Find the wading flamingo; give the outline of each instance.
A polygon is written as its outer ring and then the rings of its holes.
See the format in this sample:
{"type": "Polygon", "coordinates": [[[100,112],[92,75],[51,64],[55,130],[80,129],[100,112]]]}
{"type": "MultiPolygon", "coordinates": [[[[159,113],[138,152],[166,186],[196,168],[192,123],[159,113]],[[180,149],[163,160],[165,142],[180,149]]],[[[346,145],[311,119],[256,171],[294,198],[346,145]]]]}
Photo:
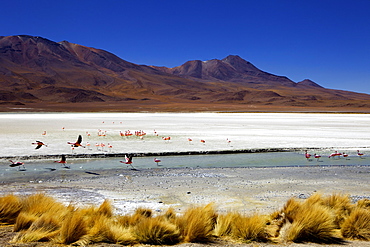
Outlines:
{"type": "Polygon", "coordinates": [[[65,168],[69,169],[71,167],[66,165],[67,164],[66,160],[66,156],[64,154],[63,156],[62,154],[61,159],[60,161],[55,161],[53,162],[63,164],[63,168],[65,168]]]}
{"type": "Polygon", "coordinates": [[[321,155],[317,155],[315,152],[314,157],[315,158],[316,158],[317,160],[318,162],[321,157],[321,155]]]}
{"type": "Polygon", "coordinates": [[[232,141],[227,138],[226,140],[228,147],[230,144],[231,142],[232,141]]]}
{"type": "Polygon", "coordinates": [[[120,162],[132,167],[131,171],[132,170],[137,170],[137,169],[133,167],[132,163],[133,163],[132,161],[133,155],[125,155],[125,161],[120,161],[120,162]]]}
{"type": "Polygon", "coordinates": [[[79,146],[84,147],[81,143],[82,143],[82,137],[83,136],[79,135],[77,141],[75,142],[66,142],[69,144],[73,147],[81,147],[79,146]]]}
{"type": "Polygon", "coordinates": [[[189,146],[192,142],[192,139],[190,138],[188,138],[188,140],[189,146]]]}
{"type": "Polygon", "coordinates": [[[171,139],[171,137],[169,136],[167,137],[162,137],[163,140],[169,142],[171,139]]]}
{"type": "Polygon", "coordinates": [[[205,144],[206,141],[202,139],[202,140],[199,141],[204,144],[205,144]]]}
{"type": "Polygon", "coordinates": [[[362,156],[365,154],[363,153],[362,153],[358,150],[357,149],[357,154],[360,158],[364,158],[362,156]]]}
{"type": "Polygon", "coordinates": [[[311,154],[310,155],[306,149],[305,152],[305,157],[308,161],[312,161],[310,160],[311,154]]]}
{"type": "Polygon", "coordinates": [[[40,148],[44,145],[47,146],[47,145],[40,141],[36,141],[35,143],[31,143],[35,145],[36,144],[37,145],[35,149],[39,149],[40,148]]]}
{"type": "Polygon", "coordinates": [[[21,171],[26,171],[26,169],[23,162],[13,162],[12,160],[8,160],[12,163],[8,166],[13,167],[18,167],[18,170],[21,171]],[[23,168],[20,167],[22,166],[23,168]]]}
{"type": "Polygon", "coordinates": [[[343,152],[343,157],[347,159],[345,160],[349,160],[348,156],[349,155],[343,152]]]}
{"type": "Polygon", "coordinates": [[[154,158],[154,162],[158,165],[156,166],[159,166],[159,163],[162,161],[156,158],[154,158]]]}
{"type": "Polygon", "coordinates": [[[338,160],[342,154],[343,153],[338,153],[340,152],[336,151],[328,156],[330,157],[328,158],[334,157],[332,158],[338,157],[338,160]]]}

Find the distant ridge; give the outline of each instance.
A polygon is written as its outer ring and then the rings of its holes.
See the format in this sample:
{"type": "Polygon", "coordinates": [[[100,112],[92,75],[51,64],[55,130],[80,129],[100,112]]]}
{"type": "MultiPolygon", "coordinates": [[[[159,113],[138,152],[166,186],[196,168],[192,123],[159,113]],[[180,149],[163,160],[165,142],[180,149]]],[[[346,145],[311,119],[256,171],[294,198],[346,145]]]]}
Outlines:
{"type": "Polygon", "coordinates": [[[294,107],[315,110],[323,107],[333,109],[346,107],[352,109],[365,109],[370,108],[370,95],[346,91],[327,89],[308,79],[297,83],[284,76],[279,76],[260,70],[251,63],[236,55],[230,55],[220,60],[214,59],[208,61],[192,60],[173,68],[139,65],[126,61],[109,52],[102,50],[71,43],[67,41],[56,42],[40,37],[24,35],[16,36],[0,36],[0,103],[3,111],[11,111],[17,108],[32,109],[41,111],[50,110],[62,111],[67,109],[79,111],[79,107],[85,111],[128,110],[132,111],[151,110],[156,111],[160,110],[171,111],[233,110],[241,111],[256,107],[271,108],[282,110],[294,107]]]}

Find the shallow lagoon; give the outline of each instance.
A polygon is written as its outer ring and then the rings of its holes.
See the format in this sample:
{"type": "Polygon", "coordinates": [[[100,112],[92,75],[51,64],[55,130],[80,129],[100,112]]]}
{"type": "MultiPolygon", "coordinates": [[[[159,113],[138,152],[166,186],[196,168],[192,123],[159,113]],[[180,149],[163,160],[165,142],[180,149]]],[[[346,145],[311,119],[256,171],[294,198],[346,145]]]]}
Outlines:
{"type": "MultiPolygon", "coordinates": [[[[284,113],[68,113],[18,114],[1,113],[0,118],[0,141],[5,144],[0,151],[0,157],[18,157],[69,154],[67,155],[97,154],[152,153],[201,152],[223,150],[231,151],[261,149],[302,149],[294,152],[254,153],[241,153],[217,155],[193,155],[156,157],[162,160],[160,167],[196,167],[287,166],[316,165],[358,165],[367,164],[366,159],[359,159],[356,155],[357,148],[366,153],[369,147],[370,133],[370,114],[306,114],[284,113]],[[309,162],[304,158],[303,149],[309,149],[312,154],[316,152],[323,156],[320,163],[314,159],[309,162]],[[335,150],[351,154],[349,159],[332,160],[326,157],[335,150]],[[83,145],[90,144],[90,148],[77,148],[73,149],[66,143],[76,141],[78,135],[83,135],[83,145]],[[135,136],[123,137],[119,134],[128,130],[132,132],[143,131],[147,134],[142,137],[135,136]],[[48,145],[36,150],[32,142],[39,140],[48,145]],[[164,141],[162,137],[171,137],[171,141],[164,141]],[[94,146],[101,143],[105,144],[104,148],[94,146]],[[199,141],[205,139],[205,144],[199,141]],[[193,139],[189,143],[188,138],[193,139]]],[[[68,159],[71,169],[83,169],[94,170],[102,168],[126,169],[126,165],[118,162],[124,158],[86,159],[68,159]]],[[[36,160],[26,160],[28,171],[42,171],[46,168],[55,167],[59,169],[52,160],[36,160]]],[[[157,168],[152,157],[134,157],[134,164],[135,168],[157,168]]],[[[18,168],[10,168],[7,160],[2,159],[0,172],[4,175],[18,168]]]]}

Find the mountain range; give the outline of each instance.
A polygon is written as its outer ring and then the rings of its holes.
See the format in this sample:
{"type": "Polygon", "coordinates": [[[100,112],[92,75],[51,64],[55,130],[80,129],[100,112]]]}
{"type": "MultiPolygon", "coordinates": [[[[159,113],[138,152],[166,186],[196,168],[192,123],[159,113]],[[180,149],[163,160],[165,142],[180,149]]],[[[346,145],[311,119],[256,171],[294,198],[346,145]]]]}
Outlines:
{"type": "Polygon", "coordinates": [[[64,41],[56,42],[40,37],[24,35],[17,36],[0,36],[0,99],[1,111],[14,111],[18,110],[35,111],[206,111],[210,110],[225,111],[245,111],[264,110],[283,111],[291,109],[307,111],[344,111],[366,111],[370,110],[370,95],[340,90],[327,89],[308,79],[295,83],[287,77],[270,74],[259,69],[251,63],[236,55],[230,55],[225,58],[206,61],[195,60],[186,62],[180,66],[172,68],[134,64],[124,60],[109,52],[64,41]]]}

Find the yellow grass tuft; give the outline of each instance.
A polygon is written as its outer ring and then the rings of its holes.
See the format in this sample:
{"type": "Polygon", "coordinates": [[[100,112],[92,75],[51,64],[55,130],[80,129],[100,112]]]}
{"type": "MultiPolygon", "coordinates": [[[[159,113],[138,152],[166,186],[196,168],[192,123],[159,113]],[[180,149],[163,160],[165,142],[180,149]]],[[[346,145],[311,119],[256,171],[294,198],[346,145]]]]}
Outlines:
{"type": "Polygon", "coordinates": [[[204,207],[199,207],[191,208],[185,211],[184,215],[181,216],[176,219],[176,225],[178,225],[182,237],[184,242],[206,242],[210,241],[212,234],[213,228],[216,222],[217,215],[214,209],[213,204],[209,204],[204,207]]]}
{"type": "Polygon", "coordinates": [[[249,242],[252,241],[258,241],[263,242],[267,241],[266,227],[267,219],[265,216],[257,215],[259,214],[255,214],[251,216],[247,216],[237,215],[233,217],[234,219],[232,226],[232,230],[231,233],[234,238],[249,242]]]}
{"type": "Polygon", "coordinates": [[[23,231],[19,233],[14,237],[13,242],[25,242],[46,241],[50,241],[59,233],[59,229],[61,225],[61,221],[58,217],[58,215],[51,214],[49,213],[50,214],[45,214],[42,216],[33,221],[33,222],[27,231],[23,231]]]}
{"type": "Polygon", "coordinates": [[[329,243],[341,243],[340,233],[346,238],[370,241],[370,200],[364,199],[352,204],[348,195],[335,194],[328,196],[324,196],[318,192],[305,200],[300,200],[292,198],[288,200],[281,211],[274,212],[269,216],[254,215],[250,216],[245,216],[235,212],[217,215],[213,204],[190,208],[181,215],[177,215],[173,208],[168,209],[164,214],[154,217],[151,209],[138,208],[133,215],[115,216],[110,201],[106,200],[98,207],[93,206],[79,209],[70,205],[66,207],[49,196],[38,194],[22,197],[11,195],[0,197],[0,223],[14,224],[13,230],[18,232],[12,242],[25,243],[39,241],[48,241],[59,244],[70,244],[82,246],[95,243],[109,243],[126,245],[145,244],[167,245],[182,242],[210,242],[214,236],[223,238],[240,240],[248,242],[253,241],[283,241],[329,243]]]}
{"type": "Polygon", "coordinates": [[[214,229],[213,234],[216,236],[220,237],[227,236],[231,236],[233,227],[233,223],[234,223],[236,218],[241,216],[240,215],[239,213],[231,212],[230,212],[225,215],[218,215],[214,229]]]}
{"type": "Polygon", "coordinates": [[[290,198],[286,203],[282,210],[283,215],[284,214],[286,218],[289,222],[293,222],[302,205],[302,203],[293,198],[290,198]]]}
{"type": "Polygon", "coordinates": [[[356,239],[361,240],[370,241],[370,210],[366,208],[356,207],[350,215],[344,222],[342,226],[341,230],[343,237],[351,239],[356,239]]]}
{"type": "Polygon", "coordinates": [[[0,221],[1,223],[5,223],[14,224],[20,212],[22,207],[20,198],[14,195],[7,195],[3,197],[0,197],[0,221]]]}
{"type": "Polygon", "coordinates": [[[142,220],[134,227],[133,231],[136,238],[140,243],[149,244],[156,244],[160,245],[164,244],[168,245],[171,244],[175,244],[179,242],[180,232],[176,225],[173,224],[168,221],[165,221],[159,217],[154,218],[150,218],[142,218],[142,220]]]}
{"type": "Polygon", "coordinates": [[[56,240],[57,243],[68,244],[74,243],[87,233],[87,228],[86,223],[84,219],[84,212],[80,210],[76,210],[78,211],[71,211],[66,217],[62,223],[60,230],[60,234],[56,240]]]}
{"type": "Polygon", "coordinates": [[[365,208],[370,209],[370,199],[365,199],[367,198],[363,199],[362,199],[357,202],[356,207],[365,208]]]}
{"type": "Polygon", "coordinates": [[[32,224],[33,222],[37,220],[39,216],[26,212],[20,212],[18,216],[14,225],[13,230],[15,232],[19,232],[19,231],[28,229],[32,224]]]}
{"type": "Polygon", "coordinates": [[[141,207],[137,209],[136,210],[134,214],[134,215],[138,215],[146,217],[152,217],[153,213],[151,209],[141,208],[141,207]]]}
{"type": "Polygon", "coordinates": [[[334,222],[337,228],[340,228],[341,225],[344,221],[351,213],[354,207],[352,203],[351,202],[349,195],[335,194],[322,198],[322,204],[332,209],[335,215],[335,217],[334,222]]]}
{"type": "Polygon", "coordinates": [[[109,200],[105,200],[100,206],[97,211],[99,213],[97,214],[103,215],[108,217],[112,217],[113,215],[113,208],[109,200]]]}
{"type": "Polygon", "coordinates": [[[22,212],[26,212],[40,216],[44,213],[47,212],[52,212],[57,213],[65,210],[65,206],[62,204],[58,202],[53,198],[45,195],[45,194],[38,193],[24,198],[22,201],[22,212]]]}
{"type": "Polygon", "coordinates": [[[287,230],[285,238],[285,240],[289,241],[298,242],[306,242],[329,243],[336,243],[340,240],[336,234],[334,220],[334,216],[330,209],[317,203],[312,204],[306,203],[302,205],[296,213],[291,225],[287,230]]]}
{"type": "Polygon", "coordinates": [[[87,234],[81,237],[78,241],[74,243],[74,245],[85,246],[92,243],[97,243],[101,242],[110,243],[130,245],[137,243],[131,231],[131,228],[125,228],[117,223],[114,219],[103,215],[99,215],[101,216],[96,217],[94,221],[94,225],[90,228],[87,234]]]}

